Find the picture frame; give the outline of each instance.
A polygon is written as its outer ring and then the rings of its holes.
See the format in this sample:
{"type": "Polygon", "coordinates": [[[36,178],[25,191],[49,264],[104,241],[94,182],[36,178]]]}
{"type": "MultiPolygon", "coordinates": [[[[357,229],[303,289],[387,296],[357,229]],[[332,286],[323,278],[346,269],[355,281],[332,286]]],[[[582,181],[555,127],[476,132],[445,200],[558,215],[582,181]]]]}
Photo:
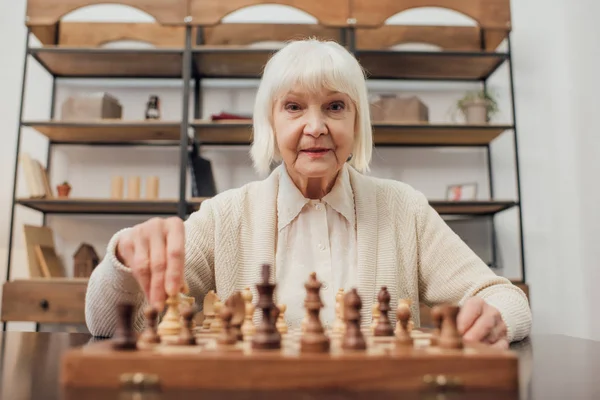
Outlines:
{"type": "Polygon", "coordinates": [[[477,183],[467,183],[448,185],[446,192],[446,199],[449,201],[471,201],[476,200],[477,196],[478,187],[477,183]]]}

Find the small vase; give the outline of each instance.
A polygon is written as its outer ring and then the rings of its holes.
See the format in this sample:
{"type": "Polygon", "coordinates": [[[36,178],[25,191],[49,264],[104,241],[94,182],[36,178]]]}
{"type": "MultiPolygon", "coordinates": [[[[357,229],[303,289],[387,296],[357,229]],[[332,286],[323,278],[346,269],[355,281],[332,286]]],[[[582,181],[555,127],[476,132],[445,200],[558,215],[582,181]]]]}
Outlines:
{"type": "Polygon", "coordinates": [[[463,112],[465,116],[466,123],[469,124],[483,125],[488,123],[487,109],[487,105],[485,100],[478,99],[467,103],[464,106],[463,112]]]}
{"type": "Polygon", "coordinates": [[[59,199],[60,198],[66,198],[69,196],[71,189],[71,187],[67,185],[57,185],[57,190],[59,199]]]}

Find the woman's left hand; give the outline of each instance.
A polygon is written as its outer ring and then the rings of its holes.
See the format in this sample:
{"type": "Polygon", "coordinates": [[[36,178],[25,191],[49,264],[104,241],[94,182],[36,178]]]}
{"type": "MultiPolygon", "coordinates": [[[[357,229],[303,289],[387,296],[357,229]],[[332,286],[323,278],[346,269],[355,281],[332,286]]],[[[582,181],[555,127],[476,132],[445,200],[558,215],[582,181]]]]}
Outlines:
{"type": "Polygon", "coordinates": [[[493,345],[492,346],[507,349],[509,344],[507,337],[507,328],[498,310],[479,297],[472,297],[467,300],[460,310],[457,319],[457,326],[460,334],[462,334],[464,342],[481,342],[493,345]]]}

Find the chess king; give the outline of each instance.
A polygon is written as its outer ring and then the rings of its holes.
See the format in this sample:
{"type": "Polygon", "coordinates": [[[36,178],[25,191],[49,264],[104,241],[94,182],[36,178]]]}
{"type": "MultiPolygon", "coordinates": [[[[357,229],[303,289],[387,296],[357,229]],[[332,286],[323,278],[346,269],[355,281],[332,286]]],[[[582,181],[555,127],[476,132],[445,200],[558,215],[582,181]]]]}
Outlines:
{"type": "MultiPolygon", "coordinates": [[[[320,294],[323,307],[320,317],[323,325],[332,326],[335,320],[336,295],[339,289],[349,291],[356,288],[362,302],[360,322],[367,328],[371,325],[373,304],[382,285],[388,288],[391,309],[395,311],[399,299],[409,299],[415,327],[419,326],[419,302],[429,304],[452,303],[460,306],[456,324],[465,341],[483,342],[502,347],[530,335],[531,314],[526,295],[508,280],[495,274],[449,227],[428,202],[423,194],[403,182],[368,176],[373,140],[365,75],[357,60],[338,43],[311,39],[290,42],[269,60],[265,67],[255,100],[253,116],[253,141],[250,154],[260,179],[221,193],[206,201],[184,221],[178,218],[155,218],[115,233],[108,245],[105,257],[90,278],[86,301],[86,323],[93,335],[112,336],[115,329],[114,309],[123,300],[136,303],[135,330],[143,330],[145,306],[149,303],[163,310],[168,297],[176,294],[185,281],[198,306],[211,289],[226,300],[234,291],[256,286],[264,263],[272,265],[272,278],[276,283],[275,302],[286,305],[286,321],[291,329],[299,328],[306,315],[304,304],[306,276],[315,271],[322,283],[320,294]]],[[[391,323],[395,324],[395,313],[391,313],[391,323]]]]}

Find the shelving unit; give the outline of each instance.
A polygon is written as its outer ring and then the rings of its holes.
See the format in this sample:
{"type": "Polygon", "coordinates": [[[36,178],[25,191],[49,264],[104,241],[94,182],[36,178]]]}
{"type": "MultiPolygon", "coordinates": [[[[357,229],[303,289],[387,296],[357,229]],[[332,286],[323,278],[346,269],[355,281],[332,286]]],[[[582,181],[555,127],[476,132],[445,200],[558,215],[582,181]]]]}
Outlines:
{"type": "MultiPolygon", "coordinates": [[[[20,152],[22,128],[28,127],[47,137],[50,145],[151,145],[179,147],[179,197],[157,201],[119,201],[92,198],[36,199],[16,197],[17,163],[15,170],[7,275],[7,283],[10,278],[15,208],[24,207],[41,212],[44,216],[52,214],[177,215],[184,218],[199,207],[203,199],[191,199],[186,195],[187,147],[194,139],[202,146],[248,145],[252,142],[251,120],[213,121],[202,119],[202,79],[229,79],[260,78],[263,66],[276,49],[252,46],[263,41],[283,41],[298,37],[314,36],[338,41],[354,53],[368,73],[368,79],[480,82],[485,88],[487,79],[504,63],[509,63],[512,110],[512,121],[516,121],[510,43],[510,0],[408,0],[401,2],[390,0],[343,0],[294,2],[282,0],[281,4],[292,5],[312,15],[318,20],[318,24],[248,23],[225,24],[221,22],[226,15],[242,7],[262,4],[260,0],[174,0],[167,3],[161,0],[124,0],[119,2],[145,11],[156,19],[156,23],[81,23],[60,21],[63,15],[80,7],[103,2],[98,0],[74,0],[53,2],[51,8],[45,0],[29,0],[27,8],[27,48],[24,64],[23,93],[25,89],[28,63],[35,60],[49,72],[53,80],[52,105],[49,120],[23,120],[23,104],[21,104],[16,153],[20,152]],[[111,120],[80,122],[67,122],[54,120],[56,78],[175,79],[182,81],[182,114],[178,121],[137,121],[111,120]],[[477,27],[383,25],[387,18],[407,9],[429,6],[449,7],[478,21],[477,27]],[[102,43],[118,39],[142,40],[154,44],[152,49],[101,48],[102,43]],[[416,41],[441,46],[441,51],[401,51],[389,49],[393,45],[416,41]],[[34,34],[42,43],[42,47],[31,47],[29,37],[34,34]],[[498,45],[507,40],[507,52],[497,52],[498,45]],[[188,115],[191,101],[193,115],[188,115]]],[[[477,147],[487,149],[488,161],[487,169],[491,171],[490,144],[502,135],[511,135],[515,147],[517,199],[496,199],[490,171],[490,200],[453,202],[431,199],[431,204],[441,215],[457,215],[471,218],[490,217],[512,208],[518,208],[522,277],[525,282],[518,157],[517,128],[513,125],[413,124],[387,122],[373,124],[375,147],[477,147]]],[[[52,168],[49,149],[47,167],[52,168]]]]}

